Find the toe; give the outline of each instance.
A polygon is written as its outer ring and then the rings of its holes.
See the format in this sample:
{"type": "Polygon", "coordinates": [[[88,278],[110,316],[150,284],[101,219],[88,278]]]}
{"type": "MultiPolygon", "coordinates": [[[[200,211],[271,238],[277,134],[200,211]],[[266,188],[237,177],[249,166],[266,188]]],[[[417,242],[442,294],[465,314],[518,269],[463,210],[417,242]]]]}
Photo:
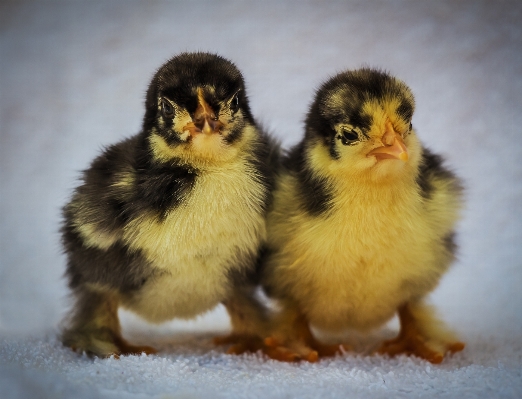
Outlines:
{"type": "Polygon", "coordinates": [[[462,342],[454,342],[456,343],[452,343],[447,346],[447,350],[452,353],[458,352],[463,350],[465,348],[465,344],[462,342]]]}
{"type": "Polygon", "coordinates": [[[229,354],[236,354],[234,355],[242,354],[246,352],[257,352],[263,348],[263,341],[258,337],[254,335],[231,334],[223,337],[217,337],[213,339],[214,344],[219,345],[231,345],[227,352],[229,354]]]}
{"type": "Polygon", "coordinates": [[[343,353],[343,351],[349,350],[352,348],[348,345],[342,345],[338,344],[334,345],[329,345],[317,343],[312,346],[317,352],[319,357],[332,357],[343,353]]]}
{"type": "Polygon", "coordinates": [[[265,346],[262,350],[264,354],[266,354],[270,359],[286,362],[295,362],[301,360],[302,358],[300,354],[285,347],[279,346],[277,347],[265,346]]]}

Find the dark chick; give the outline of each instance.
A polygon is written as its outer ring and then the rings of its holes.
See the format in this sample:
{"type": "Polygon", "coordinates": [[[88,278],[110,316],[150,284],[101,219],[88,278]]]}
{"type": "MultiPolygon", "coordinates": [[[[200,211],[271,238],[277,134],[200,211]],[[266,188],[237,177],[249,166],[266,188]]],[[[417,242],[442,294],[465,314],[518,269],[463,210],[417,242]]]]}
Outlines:
{"type": "Polygon", "coordinates": [[[83,174],[83,181],[64,210],[63,242],[68,259],[66,274],[75,302],[63,334],[63,343],[77,350],[100,356],[142,352],[153,353],[154,348],[129,345],[122,337],[117,311],[121,305],[151,322],[161,322],[175,318],[192,318],[215,307],[219,303],[224,303],[231,316],[233,332],[228,342],[236,342],[263,330],[265,321],[264,309],[252,298],[252,286],[259,248],[266,238],[265,217],[272,181],[271,161],[277,161],[277,148],[256,125],[249,107],[243,77],[235,65],[220,56],[204,53],[185,53],[172,58],[157,71],[147,91],[142,132],[137,135],[107,148],[83,174]]]}
{"type": "Polygon", "coordinates": [[[282,360],[307,359],[313,361],[319,356],[334,354],[339,348],[321,344],[310,334],[310,324],[324,331],[337,331],[350,328],[366,331],[382,326],[396,314],[400,317],[401,331],[397,338],[383,344],[379,351],[391,355],[402,353],[417,355],[434,363],[440,362],[448,351],[458,351],[464,347],[434,314],[426,302],[426,297],[435,287],[454,259],[454,230],[461,206],[461,186],[458,179],[442,165],[442,159],[422,146],[412,126],[414,100],[411,91],[404,83],[382,71],[367,68],[342,73],[325,82],[317,92],[306,119],[305,135],[302,141],[288,153],[274,195],[274,209],[268,216],[269,255],[265,263],[264,283],[268,293],[280,301],[283,310],[277,317],[277,330],[267,342],[279,350],[273,350],[274,357],[282,360]]]}

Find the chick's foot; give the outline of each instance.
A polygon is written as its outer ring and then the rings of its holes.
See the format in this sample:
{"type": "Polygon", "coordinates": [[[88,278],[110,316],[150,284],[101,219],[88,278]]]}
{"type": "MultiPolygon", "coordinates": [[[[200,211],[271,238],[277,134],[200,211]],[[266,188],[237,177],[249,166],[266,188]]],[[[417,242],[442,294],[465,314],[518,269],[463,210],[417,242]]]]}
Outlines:
{"type": "Polygon", "coordinates": [[[439,342],[433,338],[429,337],[422,333],[408,307],[407,305],[398,310],[401,326],[400,334],[395,338],[384,342],[377,351],[379,354],[386,354],[393,357],[401,354],[417,356],[434,364],[438,364],[442,362],[446,353],[454,353],[464,349],[465,344],[461,342],[439,342]]]}
{"type": "Polygon", "coordinates": [[[242,354],[248,352],[256,352],[264,349],[263,341],[261,338],[255,335],[243,334],[237,334],[233,333],[227,336],[219,337],[215,337],[213,341],[215,345],[232,345],[227,349],[227,354],[233,354],[237,355],[242,354]]]}
{"type": "Polygon", "coordinates": [[[275,336],[268,337],[264,341],[265,347],[263,351],[269,357],[276,360],[291,362],[302,360],[310,362],[317,362],[320,358],[327,357],[332,357],[352,349],[349,345],[341,344],[325,344],[318,341],[313,335],[309,327],[309,323],[303,315],[300,315],[294,319],[292,324],[291,333],[282,338],[275,336]]]}
{"type": "Polygon", "coordinates": [[[144,345],[135,345],[129,344],[126,340],[121,337],[115,337],[115,343],[119,350],[119,355],[138,355],[144,353],[147,355],[156,354],[157,350],[152,347],[144,345]]]}
{"type": "Polygon", "coordinates": [[[85,352],[88,356],[95,356],[103,358],[108,358],[112,356],[118,358],[122,355],[134,355],[144,353],[148,355],[158,353],[155,349],[149,346],[138,346],[130,344],[115,332],[102,328],[97,330],[81,331],[67,331],[64,335],[63,341],[64,345],[70,347],[73,351],[81,353],[85,352]]]}

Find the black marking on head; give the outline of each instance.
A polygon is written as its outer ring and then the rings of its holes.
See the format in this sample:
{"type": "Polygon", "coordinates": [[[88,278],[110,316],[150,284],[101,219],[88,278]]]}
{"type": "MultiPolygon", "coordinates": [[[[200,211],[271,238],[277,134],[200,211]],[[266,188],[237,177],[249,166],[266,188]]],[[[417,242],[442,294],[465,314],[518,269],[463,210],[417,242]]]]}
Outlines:
{"type": "Polygon", "coordinates": [[[357,108],[359,109],[354,109],[348,116],[351,124],[361,129],[361,131],[365,132],[369,131],[373,122],[373,120],[372,116],[363,114],[361,108],[357,108]]]}
{"type": "Polygon", "coordinates": [[[293,174],[297,179],[299,190],[299,196],[306,211],[314,216],[320,216],[325,214],[331,209],[333,196],[329,188],[326,180],[321,179],[314,175],[307,161],[305,153],[306,149],[304,140],[301,143],[292,149],[290,151],[283,160],[283,166],[293,174]]]}
{"type": "Polygon", "coordinates": [[[374,69],[363,68],[356,73],[352,80],[352,84],[356,90],[361,91],[366,91],[368,93],[369,97],[378,99],[383,97],[386,92],[387,87],[390,80],[390,76],[383,71],[374,69]]]}
{"type": "Polygon", "coordinates": [[[408,99],[403,99],[400,104],[396,111],[398,115],[399,116],[405,121],[411,121],[411,120],[413,116],[413,106],[410,101],[406,100],[408,99]]]}
{"type": "Polygon", "coordinates": [[[240,72],[233,63],[218,55],[198,52],[199,53],[182,53],[166,62],[156,73],[149,86],[146,98],[146,111],[143,124],[145,131],[149,131],[156,123],[158,115],[158,98],[163,95],[192,114],[196,111],[198,105],[197,88],[203,88],[205,101],[218,113],[222,103],[231,99],[234,94],[238,93],[238,103],[246,120],[253,122],[245,91],[244,80],[240,72]],[[212,88],[206,91],[205,87],[212,88]]]}
{"type": "Polygon", "coordinates": [[[336,160],[340,159],[340,155],[338,150],[336,146],[336,142],[337,136],[333,136],[329,138],[324,139],[326,140],[329,153],[332,159],[336,160]]]}
{"type": "Polygon", "coordinates": [[[340,156],[336,148],[336,132],[333,128],[333,124],[321,115],[318,102],[316,100],[312,105],[305,122],[306,129],[305,134],[305,141],[319,140],[327,147],[332,159],[339,159],[340,156]]]}
{"type": "MultiPolygon", "coordinates": [[[[360,129],[364,138],[368,138],[368,132],[371,128],[373,121],[373,116],[363,112],[364,105],[370,101],[375,101],[383,104],[391,99],[398,99],[400,103],[397,113],[408,122],[413,114],[414,104],[413,95],[406,85],[383,71],[367,68],[343,72],[326,81],[317,91],[314,101],[311,106],[306,121],[306,132],[309,139],[313,136],[326,137],[330,138],[338,134],[333,127],[339,124],[344,123],[360,129]]],[[[325,144],[330,145],[335,142],[326,139],[325,144]]],[[[336,151],[330,148],[329,153],[334,155],[336,151]]]]}
{"type": "Polygon", "coordinates": [[[422,197],[427,200],[431,199],[434,188],[434,180],[438,179],[450,181],[455,191],[460,192],[462,188],[456,176],[449,170],[443,166],[443,161],[442,157],[423,147],[422,157],[420,165],[419,173],[416,180],[418,186],[422,197]]]}

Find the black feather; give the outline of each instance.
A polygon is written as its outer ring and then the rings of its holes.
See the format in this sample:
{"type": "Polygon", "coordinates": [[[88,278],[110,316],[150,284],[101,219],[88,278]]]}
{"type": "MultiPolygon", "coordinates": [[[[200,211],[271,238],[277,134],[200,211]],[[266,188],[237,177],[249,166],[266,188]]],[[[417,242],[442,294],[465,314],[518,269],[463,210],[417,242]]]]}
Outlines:
{"type": "Polygon", "coordinates": [[[306,139],[292,149],[283,159],[283,166],[295,176],[298,184],[299,193],[299,197],[303,202],[302,204],[307,212],[314,216],[318,216],[326,214],[331,207],[332,195],[331,191],[328,187],[327,181],[316,176],[308,162],[306,156],[306,139]]]}
{"type": "Polygon", "coordinates": [[[117,289],[124,293],[131,292],[140,288],[151,277],[156,273],[139,251],[132,251],[120,242],[115,243],[107,249],[100,249],[85,246],[80,236],[69,221],[62,229],[64,247],[68,255],[66,274],[71,289],[75,289],[87,283],[99,285],[107,289],[117,289]]]}
{"type": "MultiPolygon", "coordinates": [[[[165,96],[187,110],[191,114],[195,112],[198,104],[195,88],[207,86],[212,87],[213,91],[205,93],[205,101],[218,113],[221,101],[228,99],[237,93],[239,97],[239,106],[247,122],[254,125],[253,119],[246,94],[244,80],[241,73],[233,63],[218,55],[200,52],[202,53],[183,53],[172,58],[159,68],[153,78],[146,95],[146,111],[143,123],[143,130],[148,131],[154,127],[164,137],[168,136],[168,130],[157,124],[159,108],[157,99],[161,96],[165,96]]],[[[238,130],[231,139],[235,139],[242,133],[238,130]]]]}
{"type": "Polygon", "coordinates": [[[185,166],[177,165],[159,165],[151,168],[137,170],[136,175],[135,191],[131,201],[126,206],[126,211],[134,215],[139,214],[145,211],[151,210],[158,215],[160,220],[164,219],[168,214],[169,211],[179,206],[190,192],[195,184],[197,173],[193,170],[185,166]]]}
{"type": "Polygon", "coordinates": [[[423,148],[421,161],[419,171],[416,181],[420,191],[421,196],[426,200],[431,199],[434,188],[434,180],[437,179],[444,180],[451,183],[454,191],[458,193],[462,191],[462,187],[459,181],[453,172],[452,172],[443,165],[443,160],[441,156],[433,153],[426,148],[423,148]]]}
{"type": "Polygon", "coordinates": [[[397,114],[405,121],[411,121],[411,120],[413,116],[413,110],[414,112],[413,106],[409,100],[403,99],[400,105],[397,109],[397,114]]]}

